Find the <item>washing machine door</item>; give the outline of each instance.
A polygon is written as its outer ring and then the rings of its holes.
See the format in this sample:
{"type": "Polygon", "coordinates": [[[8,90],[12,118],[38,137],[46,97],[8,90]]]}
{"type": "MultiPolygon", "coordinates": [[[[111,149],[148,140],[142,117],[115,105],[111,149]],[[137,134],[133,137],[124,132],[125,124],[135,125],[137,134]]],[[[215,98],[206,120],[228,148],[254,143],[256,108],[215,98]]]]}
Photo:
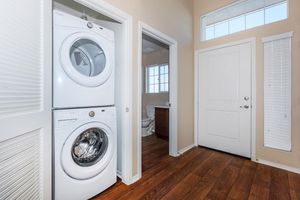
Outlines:
{"type": "Polygon", "coordinates": [[[78,128],[72,132],[65,142],[62,149],[61,154],[61,164],[63,169],[67,175],[74,179],[80,180],[84,180],[92,178],[96,176],[104,170],[111,161],[113,156],[115,152],[114,148],[116,144],[115,143],[115,137],[112,132],[110,128],[104,124],[97,122],[93,122],[82,125],[78,128]]]}
{"type": "Polygon", "coordinates": [[[101,85],[105,83],[111,75],[113,70],[113,65],[114,61],[113,54],[113,48],[111,43],[106,39],[95,33],[91,32],[78,32],[73,34],[66,38],[61,47],[60,52],[60,60],[62,67],[67,75],[76,83],[86,87],[96,87],[101,85]]]}

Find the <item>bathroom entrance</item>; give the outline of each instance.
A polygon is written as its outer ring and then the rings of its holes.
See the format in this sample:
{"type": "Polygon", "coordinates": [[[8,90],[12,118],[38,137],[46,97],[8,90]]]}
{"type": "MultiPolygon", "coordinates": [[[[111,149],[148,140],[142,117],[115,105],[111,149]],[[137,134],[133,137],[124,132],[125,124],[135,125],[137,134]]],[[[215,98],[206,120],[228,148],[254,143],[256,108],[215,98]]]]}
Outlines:
{"type": "Polygon", "coordinates": [[[145,171],[155,165],[154,160],[161,158],[165,155],[169,155],[169,105],[170,107],[169,98],[169,46],[145,34],[142,34],[142,63],[141,67],[142,77],[141,112],[141,126],[142,148],[142,171],[145,171]]]}

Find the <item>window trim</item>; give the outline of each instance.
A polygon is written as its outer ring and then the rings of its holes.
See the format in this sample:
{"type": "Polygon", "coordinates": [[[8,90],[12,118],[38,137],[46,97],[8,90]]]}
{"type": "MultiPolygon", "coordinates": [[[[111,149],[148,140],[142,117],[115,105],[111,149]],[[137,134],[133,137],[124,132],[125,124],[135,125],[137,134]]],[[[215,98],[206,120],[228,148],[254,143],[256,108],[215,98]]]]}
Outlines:
{"type": "Polygon", "coordinates": [[[235,2],[213,11],[200,16],[200,41],[203,42],[213,40],[219,38],[220,38],[245,31],[271,24],[284,21],[288,19],[289,19],[290,15],[289,16],[290,9],[289,4],[290,6],[289,0],[281,1],[283,2],[276,3],[257,9],[250,12],[247,12],[237,16],[226,19],[222,21],[216,22],[207,26],[205,24],[205,17],[206,17],[213,14],[237,5],[241,3],[248,1],[246,0],[240,0],[236,2],[235,2]],[[287,18],[283,19],[269,23],[266,23],[266,9],[274,7],[278,5],[284,4],[285,2],[287,5],[287,18]],[[262,25],[253,27],[247,29],[246,18],[246,16],[254,12],[258,11],[263,9],[264,13],[264,22],[262,25]],[[244,28],[243,30],[232,33],[230,33],[230,20],[243,16],[245,21],[244,24],[244,28]],[[220,23],[224,23],[225,22],[229,23],[228,24],[228,34],[223,35],[218,37],[215,37],[215,25],[220,23]],[[207,27],[213,27],[214,36],[210,39],[206,39],[206,31],[207,27]]]}
{"type": "Polygon", "coordinates": [[[153,64],[145,66],[145,82],[144,93],[147,94],[158,94],[169,93],[170,88],[169,79],[169,78],[168,78],[168,82],[164,82],[167,83],[168,83],[168,90],[166,91],[161,91],[160,86],[161,82],[160,81],[160,67],[166,65],[168,66],[168,77],[169,77],[169,63],[165,62],[167,63],[153,64]],[[158,92],[149,92],[149,83],[148,68],[153,67],[155,67],[158,66],[158,74],[159,78],[158,87],[158,92]]]}

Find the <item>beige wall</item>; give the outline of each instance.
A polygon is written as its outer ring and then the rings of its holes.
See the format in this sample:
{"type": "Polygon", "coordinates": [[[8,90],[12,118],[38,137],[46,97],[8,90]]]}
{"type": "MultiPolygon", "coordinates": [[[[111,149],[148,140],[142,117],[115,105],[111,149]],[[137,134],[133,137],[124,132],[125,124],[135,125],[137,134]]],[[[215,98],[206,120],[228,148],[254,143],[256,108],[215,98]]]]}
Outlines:
{"type": "Polygon", "coordinates": [[[146,105],[164,105],[164,107],[168,101],[169,103],[169,94],[168,92],[160,93],[145,93],[145,79],[146,81],[145,72],[146,72],[145,68],[150,65],[159,64],[164,64],[169,63],[169,50],[167,49],[162,48],[157,51],[150,53],[143,54],[142,58],[143,72],[143,84],[142,103],[142,114],[143,118],[147,117],[146,114],[146,105]]]}
{"type": "Polygon", "coordinates": [[[257,41],[256,65],[257,95],[257,137],[256,144],[257,158],[287,165],[293,167],[300,168],[300,92],[299,88],[300,82],[300,5],[300,0],[290,0],[289,20],[287,20],[259,27],[243,32],[238,33],[220,38],[205,42],[200,42],[200,16],[209,12],[227,5],[235,1],[236,0],[194,0],[194,49],[201,49],[210,47],[252,37],[256,37],[257,41]],[[263,46],[261,40],[264,37],[282,33],[292,31],[294,32],[294,36],[292,40],[292,53],[293,51],[292,60],[292,152],[286,152],[263,147],[263,141],[264,121],[263,112],[264,108],[263,101],[264,96],[263,85],[263,78],[264,74],[263,63],[263,46]]]}
{"type": "Polygon", "coordinates": [[[105,0],[108,2],[126,12],[133,17],[133,97],[133,156],[134,160],[133,167],[133,175],[137,174],[137,140],[137,101],[138,97],[137,88],[137,84],[138,54],[137,50],[138,48],[138,21],[140,20],[175,39],[178,41],[178,148],[181,149],[193,143],[193,94],[193,23],[193,19],[192,15],[193,11],[193,4],[192,0],[105,0]]]}
{"type": "Polygon", "coordinates": [[[193,143],[193,120],[194,110],[193,103],[194,95],[193,90],[194,88],[193,49],[205,48],[255,36],[257,40],[257,114],[257,158],[285,164],[295,167],[300,167],[300,90],[296,88],[300,83],[300,71],[299,67],[300,63],[300,11],[300,0],[290,0],[290,16],[288,20],[252,29],[245,32],[238,33],[206,42],[200,42],[200,37],[199,28],[200,22],[199,17],[204,14],[233,2],[234,0],[153,0],[105,0],[108,2],[126,12],[133,17],[133,106],[133,156],[134,160],[133,167],[133,175],[137,174],[137,101],[138,97],[137,88],[138,46],[137,42],[138,30],[138,21],[140,20],[149,25],[172,37],[178,41],[178,123],[178,148],[181,149],[193,143]],[[293,44],[293,69],[292,110],[292,152],[285,152],[263,147],[263,47],[260,38],[289,31],[294,31],[293,44]],[[194,13],[194,21],[191,14],[194,13]],[[194,32],[194,43],[192,37],[194,32]]]}

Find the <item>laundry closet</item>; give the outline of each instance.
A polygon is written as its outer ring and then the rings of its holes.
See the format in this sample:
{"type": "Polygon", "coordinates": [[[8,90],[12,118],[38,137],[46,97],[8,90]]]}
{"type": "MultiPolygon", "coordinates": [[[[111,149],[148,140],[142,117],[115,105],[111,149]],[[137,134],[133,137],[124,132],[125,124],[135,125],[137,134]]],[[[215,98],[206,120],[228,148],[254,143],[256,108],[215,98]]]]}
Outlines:
{"type": "Polygon", "coordinates": [[[122,70],[120,49],[122,48],[122,27],[120,23],[93,10],[73,1],[61,0],[54,2],[53,19],[53,158],[53,196],[55,200],[66,199],[88,199],[100,193],[117,182],[117,171],[121,178],[122,165],[121,160],[122,134],[122,104],[121,100],[122,70]]]}

